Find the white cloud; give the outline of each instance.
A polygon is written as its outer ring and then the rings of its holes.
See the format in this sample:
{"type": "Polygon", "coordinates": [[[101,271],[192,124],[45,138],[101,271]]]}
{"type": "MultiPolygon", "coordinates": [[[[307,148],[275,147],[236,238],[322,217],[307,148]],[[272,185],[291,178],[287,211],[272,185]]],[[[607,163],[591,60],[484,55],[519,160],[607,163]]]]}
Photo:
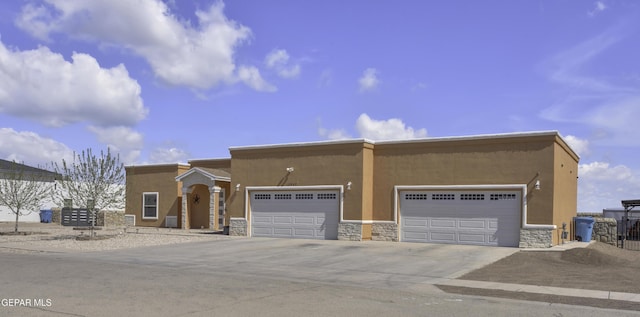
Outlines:
{"type": "Polygon", "coordinates": [[[58,127],[77,122],[88,121],[101,125],[132,125],[143,119],[148,114],[140,96],[141,90],[140,85],[130,77],[125,67],[121,65],[108,69],[102,68],[92,56],[74,52],[71,62],[66,61],[61,55],[50,51],[47,47],[24,51],[11,51],[0,42],[0,112],[37,121],[49,126],[58,127]]]}
{"type": "Polygon", "coordinates": [[[294,78],[298,77],[301,71],[301,66],[297,63],[289,63],[290,57],[286,50],[281,49],[277,49],[269,53],[265,58],[265,63],[268,68],[275,70],[280,77],[285,78],[294,78]]]}
{"type": "Polygon", "coordinates": [[[568,135],[564,137],[564,139],[569,145],[578,155],[583,156],[587,155],[590,153],[589,142],[588,140],[579,138],[571,135],[568,135]]]}
{"type": "MultiPolygon", "coordinates": [[[[252,33],[249,28],[227,18],[224,14],[224,4],[216,1],[206,9],[196,11],[197,23],[193,24],[174,15],[164,2],[157,0],[137,0],[133,9],[130,0],[100,0],[88,1],[46,0],[46,5],[27,4],[23,8],[22,13],[16,21],[17,25],[34,36],[43,39],[49,39],[49,35],[55,33],[67,34],[72,38],[85,41],[96,42],[103,46],[123,47],[146,59],[157,77],[170,84],[187,86],[197,89],[207,89],[224,84],[231,84],[238,81],[237,71],[247,70],[250,66],[238,68],[235,63],[234,56],[237,47],[250,39],[252,33]]],[[[241,81],[250,85],[259,80],[247,81],[241,77],[241,81]]],[[[260,76],[258,72],[253,72],[252,77],[260,76]]]]}
{"type": "Polygon", "coordinates": [[[65,145],[59,142],[49,138],[43,137],[33,132],[25,131],[16,131],[10,128],[0,128],[0,157],[7,160],[14,160],[18,162],[22,162],[32,166],[43,166],[48,165],[53,162],[58,162],[64,159],[68,161],[73,160],[73,151],[65,145]]]}
{"type": "Polygon", "coordinates": [[[160,147],[155,149],[151,152],[149,157],[150,163],[154,164],[163,163],[175,163],[186,162],[190,156],[189,153],[181,149],[173,147],[160,147]]]}
{"type": "Polygon", "coordinates": [[[326,129],[322,127],[318,129],[318,134],[322,137],[326,138],[330,140],[339,140],[350,139],[352,138],[345,130],[341,129],[326,129]]]}
{"type": "Polygon", "coordinates": [[[401,119],[394,118],[386,120],[375,120],[370,118],[367,114],[363,113],[358,118],[356,122],[356,128],[361,137],[374,140],[382,140],[405,139],[422,138],[427,137],[427,131],[425,128],[416,130],[411,127],[407,127],[401,119]]]}
{"type": "Polygon", "coordinates": [[[358,81],[359,83],[359,91],[361,92],[370,91],[376,89],[380,83],[380,81],[378,78],[378,73],[376,69],[374,68],[367,68],[363,73],[362,77],[360,77],[358,81]]]}
{"type": "Polygon", "coordinates": [[[120,160],[125,164],[130,164],[135,162],[139,159],[142,147],[143,147],[143,136],[139,133],[128,127],[121,126],[109,127],[103,127],[91,126],[88,128],[91,132],[95,133],[99,142],[105,144],[114,153],[120,154],[120,160]]]}
{"type": "Polygon", "coordinates": [[[268,92],[272,92],[277,91],[277,87],[274,86],[265,81],[261,76],[258,69],[252,66],[247,67],[241,66],[238,72],[238,78],[250,87],[258,91],[268,92]]]}
{"type": "Polygon", "coordinates": [[[604,162],[593,162],[579,165],[578,195],[578,211],[583,212],[598,212],[605,208],[621,207],[621,200],[630,199],[637,199],[640,192],[640,174],[625,165],[620,165],[612,166],[608,163],[604,162]]]}
{"type": "Polygon", "coordinates": [[[604,2],[600,1],[598,1],[594,3],[594,8],[586,14],[588,14],[588,16],[592,17],[601,12],[608,8],[607,7],[604,2]]]}
{"type": "MultiPolygon", "coordinates": [[[[386,120],[379,120],[371,119],[365,112],[357,118],[355,126],[357,132],[360,138],[366,138],[374,141],[381,140],[395,140],[408,139],[423,138],[427,137],[427,130],[423,128],[416,130],[412,127],[408,127],[401,119],[393,118],[386,120]]],[[[323,127],[321,121],[318,119],[318,134],[322,137],[332,140],[351,139],[351,135],[344,129],[327,129],[323,127]]]]}

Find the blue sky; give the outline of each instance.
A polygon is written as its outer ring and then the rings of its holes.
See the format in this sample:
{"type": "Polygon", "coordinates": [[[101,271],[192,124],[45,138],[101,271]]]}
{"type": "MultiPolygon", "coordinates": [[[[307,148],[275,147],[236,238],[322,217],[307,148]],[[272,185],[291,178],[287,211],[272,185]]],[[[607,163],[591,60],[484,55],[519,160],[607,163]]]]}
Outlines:
{"type": "Polygon", "coordinates": [[[640,199],[640,129],[636,129],[640,115],[640,3],[636,1],[321,1],[209,1],[109,0],[75,1],[71,0],[13,1],[0,2],[0,157],[37,165],[72,156],[73,150],[113,148],[126,164],[185,162],[189,159],[228,157],[228,147],[235,146],[351,138],[390,139],[454,136],[547,130],[558,130],[581,156],[579,175],[579,211],[595,211],[620,206],[620,199],[640,199]]]}

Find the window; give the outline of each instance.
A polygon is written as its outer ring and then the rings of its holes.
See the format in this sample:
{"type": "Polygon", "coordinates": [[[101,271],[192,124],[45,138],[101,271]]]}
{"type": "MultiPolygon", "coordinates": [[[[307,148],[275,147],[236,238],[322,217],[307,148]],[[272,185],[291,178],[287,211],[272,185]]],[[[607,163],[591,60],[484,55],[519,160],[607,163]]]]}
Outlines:
{"type": "Polygon", "coordinates": [[[290,200],[292,199],[292,195],[290,194],[274,194],[274,199],[279,200],[290,200]]]}
{"type": "Polygon", "coordinates": [[[425,194],[419,194],[415,193],[417,194],[405,194],[405,200],[427,200],[428,198],[428,194],[424,193],[425,194]]]}
{"type": "Polygon", "coordinates": [[[455,194],[448,194],[441,193],[437,194],[432,194],[432,200],[455,200],[455,194]]]}
{"type": "Polygon", "coordinates": [[[142,219],[158,219],[158,193],[156,192],[150,193],[152,192],[144,192],[143,195],[143,212],[142,219]]]}
{"type": "Polygon", "coordinates": [[[314,199],[313,198],[314,195],[310,193],[299,193],[295,195],[296,200],[310,199],[314,199]]]}
{"type": "Polygon", "coordinates": [[[461,194],[460,197],[461,200],[483,200],[485,199],[485,195],[483,194],[461,194]]]}
{"type": "Polygon", "coordinates": [[[271,198],[271,194],[254,194],[254,199],[259,200],[270,200],[271,198]]]}
{"type": "Polygon", "coordinates": [[[317,199],[336,199],[337,197],[338,196],[334,193],[318,193],[317,195],[317,199]]]}
{"type": "Polygon", "coordinates": [[[491,194],[490,196],[490,200],[515,200],[516,198],[516,194],[508,194],[504,193],[506,194],[491,194]]]}

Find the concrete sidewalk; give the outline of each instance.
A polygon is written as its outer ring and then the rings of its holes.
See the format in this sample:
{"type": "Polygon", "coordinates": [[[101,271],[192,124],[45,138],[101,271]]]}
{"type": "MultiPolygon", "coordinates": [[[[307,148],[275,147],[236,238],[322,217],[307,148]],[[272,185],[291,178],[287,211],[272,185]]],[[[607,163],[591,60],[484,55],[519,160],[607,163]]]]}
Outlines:
{"type": "Polygon", "coordinates": [[[454,279],[436,283],[436,286],[449,286],[491,290],[498,290],[511,292],[515,292],[539,294],[574,297],[599,299],[618,300],[640,303],[640,294],[607,291],[566,288],[542,286],[504,283],[481,281],[454,279]]]}

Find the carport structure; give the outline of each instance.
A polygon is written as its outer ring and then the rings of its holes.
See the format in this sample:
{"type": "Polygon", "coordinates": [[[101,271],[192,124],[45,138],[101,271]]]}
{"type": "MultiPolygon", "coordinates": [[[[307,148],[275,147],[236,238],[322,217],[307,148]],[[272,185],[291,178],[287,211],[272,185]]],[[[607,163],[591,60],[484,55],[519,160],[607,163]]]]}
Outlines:
{"type": "Polygon", "coordinates": [[[621,203],[624,209],[624,215],[620,224],[622,225],[622,230],[618,230],[623,234],[619,237],[620,243],[621,248],[631,248],[640,250],[640,245],[638,245],[637,241],[640,240],[640,220],[637,216],[635,217],[630,217],[630,213],[632,214],[635,212],[640,212],[640,210],[634,210],[634,208],[640,206],[640,200],[622,200],[621,203]],[[628,242],[625,246],[625,241],[634,239],[634,243],[630,244],[628,242]]]}

